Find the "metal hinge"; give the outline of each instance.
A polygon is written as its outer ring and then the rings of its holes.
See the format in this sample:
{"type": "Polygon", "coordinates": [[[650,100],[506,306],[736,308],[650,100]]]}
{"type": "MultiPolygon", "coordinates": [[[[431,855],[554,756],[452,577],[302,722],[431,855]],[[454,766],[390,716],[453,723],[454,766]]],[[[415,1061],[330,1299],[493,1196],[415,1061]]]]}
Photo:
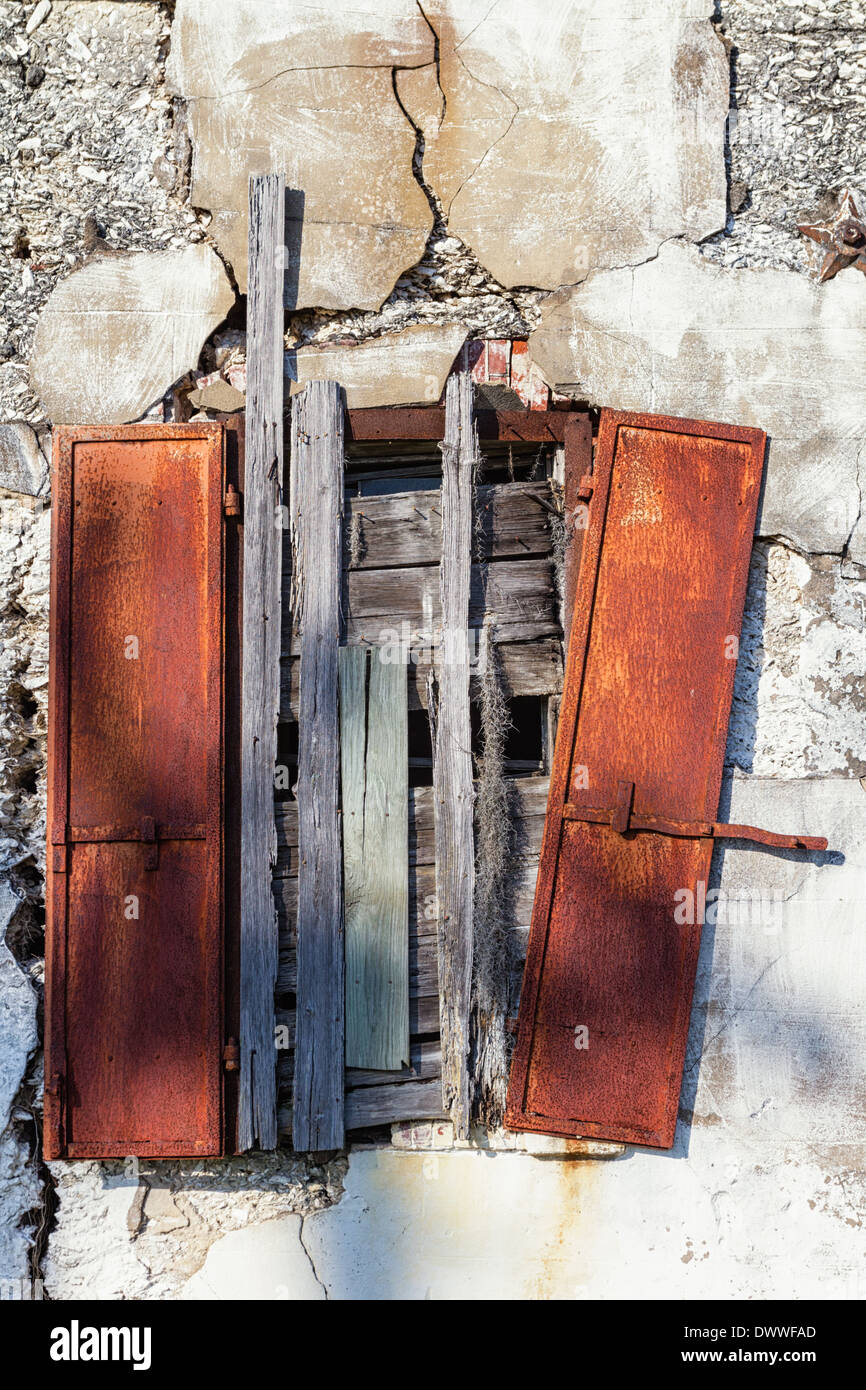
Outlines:
{"type": "Polygon", "coordinates": [[[238,1071],[240,1068],[240,1047],[237,1039],[231,1036],[225,1045],[223,1053],[223,1059],[226,1071],[238,1071]]]}
{"type": "Polygon", "coordinates": [[[241,496],[234,484],[231,483],[227,486],[224,498],[224,512],[227,517],[239,517],[241,513],[241,496]]]}
{"type": "Polygon", "coordinates": [[[62,1074],[54,1071],[44,1084],[45,1106],[45,1121],[46,1129],[53,1132],[54,1144],[57,1156],[63,1153],[65,1146],[64,1104],[64,1078],[62,1074]]]}
{"type": "Polygon", "coordinates": [[[587,502],[591,499],[594,489],[594,478],[591,474],[586,474],[581,477],[577,491],[577,497],[579,501],[587,502]]]}

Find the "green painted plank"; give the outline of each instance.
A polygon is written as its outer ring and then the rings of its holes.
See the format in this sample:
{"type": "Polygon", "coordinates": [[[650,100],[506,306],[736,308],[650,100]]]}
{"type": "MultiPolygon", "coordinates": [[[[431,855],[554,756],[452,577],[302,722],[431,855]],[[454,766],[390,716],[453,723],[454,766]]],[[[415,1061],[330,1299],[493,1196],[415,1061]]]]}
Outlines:
{"type": "Polygon", "coordinates": [[[408,708],[406,669],[402,664],[386,663],[363,647],[347,647],[339,651],[346,974],[346,1067],[376,1070],[398,1070],[409,1062],[408,869],[408,708]]]}

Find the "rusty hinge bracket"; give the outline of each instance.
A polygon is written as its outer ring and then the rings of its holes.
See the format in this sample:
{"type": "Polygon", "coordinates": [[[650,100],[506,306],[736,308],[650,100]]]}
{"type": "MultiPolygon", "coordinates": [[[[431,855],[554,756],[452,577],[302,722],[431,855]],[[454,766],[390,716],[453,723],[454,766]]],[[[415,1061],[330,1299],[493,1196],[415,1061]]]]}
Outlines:
{"type": "Polygon", "coordinates": [[[142,818],[141,825],[141,840],[146,846],[146,851],[144,867],[146,871],[153,871],[159,868],[159,846],[157,838],[155,821],[153,817],[147,816],[142,818]]]}
{"type": "Polygon", "coordinates": [[[44,1085],[45,1107],[45,1122],[46,1128],[53,1129],[54,1134],[55,1148],[58,1154],[63,1152],[65,1145],[64,1096],[64,1076],[58,1072],[53,1072],[50,1077],[46,1078],[44,1085]]]}
{"type": "Polygon", "coordinates": [[[51,839],[51,860],[50,867],[52,872],[65,874],[67,870],[67,851],[68,829],[65,824],[56,823],[52,826],[51,839]]]}
{"type": "Polygon", "coordinates": [[[241,496],[237,488],[233,483],[229,483],[226,489],[224,499],[224,512],[226,517],[239,517],[241,514],[241,496]]]}
{"type": "Polygon", "coordinates": [[[798,849],[818,852],[828,850],[827,838],[798,835],[783,835],[750,825],[714,822],[682,821],[653,816],[635,815],[632,810],[635,790],[634,783],[619,780],[616,806],[612,809],[589,807],[566,802],[563,812],[563,819],[608,825],[620,834],[635,831],[658,833],[680,838],[722,838],[739,839],[775,848],[798,849]]]}
{"type": "Polygon", "coordinates": [[[230,1037],[225,1046],[223,1052],[223,1059],[226,1071],[232,1072],[240,1070],[240,1048],[237,1038],[230,1037]]]}
{"type": "Polygon", "coordinates": [[[594,488],[594,477],[590,474],[585,474],[580,479],[577,490],[577,497],[579,501],[589,502],[593,494],[594,488]]]}

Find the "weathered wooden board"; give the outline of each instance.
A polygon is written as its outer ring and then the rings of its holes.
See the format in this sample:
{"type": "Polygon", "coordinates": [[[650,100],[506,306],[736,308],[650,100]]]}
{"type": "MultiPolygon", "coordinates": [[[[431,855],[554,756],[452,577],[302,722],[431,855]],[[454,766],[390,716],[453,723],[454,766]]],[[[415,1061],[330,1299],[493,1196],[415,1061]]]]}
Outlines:
{"type": "Polygon", "coordinates": [[[677,892],[707,881],[713,840],[699,828],[716,817],[739,634],[766,441],[760,430],[603,411],[569,654],[507,1111],[508,1127],[669,1147],[674,1140],[701,926],[677,922],[677,892]],[[679,839],[668,827],[690,822],[697,833],[679,839]]]}
{"type": "MultiPolygon", "coordinates": [[[[392,645],[396,649],[404,637],[414,645],[428,646],[442,619],[439,572],[436,566],[351,571],[348,576],[345,608],[346,640],[350,644],[392,645]]],[[[534,558],[523,561],[499,561],[471,567],[466,628],[480,628],[487,619],[498,642],[522,642],[559,634],[551,561],[534,558]]],[[[291,636],[291,651],[299,650],[298,635],[291,636]]]]}
{"type": "Polygon", "coordinates": [[[278,667],[281,652],[282,532],[274,525],[282,499],[283,437],[283,367],[282,248],[284,240],[284,180],[275,174],[251,177],[249,212],[248,371],[245,456],[241,751],[240,948],[240,1065],[238,1107],[238,1146],[242,1151],[251,1147],[274,1148],[277,1142],[273,1002],[277,965],[277,927],[270,882],[276,853],[273,800],[280,695],[278,667]]]}
{"type": "MultiPolygon", "coordinates": [[[[467,372],[449,378],[446,393],[446,422],[442,453],[442,547],[439,575],[441,602],[441,641],[435,655],[436,691],[432,723],[434,824],[439,953],[440,1031],[442,1046],[442,1104],[452,1118],[458,1138],[469,1137],[470,1105],[468,1065],[474,883],[473,777],[469,690],[468,639],[470,596],[472,519],[472,491],[478,452],[473,423],[473,388],[467,372]]],[[[518,573],[524,569],[522,565],[510,567],[518,573]]]]}
{"type": "MultiPolygon", "coordinates": [[[[508,780],[510,794],[514,800],[515,857],[538,855],[541,846],[549,785],[549,778],[544,775],[508,780]]],[[[432,865],[435,861],[434,822],[434,791],[431,786],[409,788],[409,866],[432,865]]],[[[295,802],[285,802],[277,806],[278,859],[275,874],[280,878],[297,876],[298,810],[295,802]]],[[[410,894],[412,890],[412,880],[410,875],[410,894]]]]}
{"type": "MultiPolygon", "coordinates": [[[[348,1068],[345,1074],[347,1091],[362,1086],[400,1085],[413,1081],[440,1078],[441,1050],[438,1039],[414,1039],[410,1045],[410,1062],[398,1072],[348,1068]]],[[[279,1089],[281,1098],[291,1097],[293,1082],[293,1056],[290,1050],[279,1053],[278,1073],[279,1089]]]]}
{"type": "MultiPolygon", "coordinates": [[[[438,564],[441,550],[441,493],[439,489],[352,498],[346,503],[347,543],[344,559],[349,568],[365,569],[438,564]],[[354,536],[354,559],[348,545],[348,537],[354,536]]],[[[480,486],[476,491],[475,558],[501,559],[548,555],[551,548],[552,495],[547,481],[480,486]]]]}
{"type": "MultiPolygon", "coordinates": [[[[508,696],[556,695],[561,692],[563,677],[562,647],[558,638],[549,637],[523,643],[504,643],[496,648],[503,682],[508,696]]],[[[404,666],[408,691],[408,710],[426,709],[428,680],[432,664],[432,655],[429,649],[417,652],[417,660],[412,659],[412,653],[407,649],[407,659],[404,666]]],[[[298,702],[299,657],[285,657],[281,663],[281,721],[295,722],[298,702]]],[[[478,677],[473,669],[470,674],[470,695],[475,699],[478,677]]]]}
{"type": "Polygon", "coordinates": [[[563,469],[563,495],[567,541],[564,561],[562,619],[566,651],[577,589],[583,543],[588,521],[591,490],[586,484],[592,469],[592,429],[589,417],[580,413],[568,418],[565,430],[563,469]]]}
{"type": "MultiPolygon", "coordinates": [[[[375,1086],[354,1089],[347,1093],[345,1106],[346,1128],[351,1131],[408,1120],[445,1118],[446,1113],[442,1106],[440,1082],[438,1078],[399,1085],[375,1086]]],[[[292,1109],[290,1103],[280,1106],[279,1119],[280,1131],[288,1135],[292,1132],[292,1109]]]]}
{"type": "MultiPolygon", "coordinates": [[[[418,867],[411,875],[414,881],[409,894],[409,989],[410,993],[438,979],[436,962],[437,944],[435,919],[430,919],[430,904],[435,902],[435,867],[431,864],[418,867]]],[[[297,981],[295,924],[297,905],[297,879],[279,878],[274,881],[280,927],[280,949],[277,994],[282,995],[295,992],[297,981]]],[[[538,855],[514,860],[506,886],[509,903],[509,924],[522,940],[516,952],[522,958],[524,951],[524,938],[529,929],[538,867],[538,855]]]]}
{"type": "Polygon", "coordinates": [[[382,662],[365,648],[351,647],[339,651],[341,761],[346,981],[346,1066],[376,1070],[397,1070],[408,1061],[409,1036],[408,913],[408,718],[404,667],[382,662]]]}
{"type": "Polygon", "coordinates": [[[343,406],[336,382],[311,382],[294,399],[292,415],[290,516],[293,551],[292,608],[302,630],[300,669],[299,740],[297,796],[299,863],[297,936],[298,942],[297,1029],[292,1140],[297,1151],[337,1150],[343,1145],[344,1021],[344,949],[341,842],[339,819],[338,651],[340,630],[341,528],[343,496],[343,406]]]}
{"type": "MultiPolygon", "coordinates": [[[[433,1037],[439,1032],[439,1002],[437,994],[421,997],[410,996],[409,1018],[410,1022],[410,1038],[433,1037]]],[[[286,1046],[291,1049],[296,1046],[296,1033],[297,1013],[296,1009],[282,1009],[278,1007],[276,1011],[277,1027],[285,1026],[288,1031],[286,1046]]]]}

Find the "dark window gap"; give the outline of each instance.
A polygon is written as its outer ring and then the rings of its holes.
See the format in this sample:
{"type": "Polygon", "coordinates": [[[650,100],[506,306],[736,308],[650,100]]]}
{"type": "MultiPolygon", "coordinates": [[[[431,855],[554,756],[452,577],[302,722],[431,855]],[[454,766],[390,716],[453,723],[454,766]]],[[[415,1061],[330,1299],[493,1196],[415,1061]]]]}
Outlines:
{"type": "Polygon", "coordinates": [[[294,800],[294,788],[297,778],[299,737],[299,727],[296,721],[288,723],[279,723],[277,727],[277,757],[274,784],[274,795],[277,802],[294,800]]]}
{"type": "MultiPolygon", "coordinates": [[[[544,721],[546,717],[546,700],[540,696],[517,696],[508,700],[508,711],[511,725],[506,734],[504,770],[508,777],[517,777],[534,775],[544,771],[544,721]]],[[[428,715],[425,710],[409,711],[409,786],[432,786],[432,747],[428,715]]],[[[470,707],[473,754],[477,757],[483,754],[484,744],[479,705],[473,701],[470,707]]]]}

